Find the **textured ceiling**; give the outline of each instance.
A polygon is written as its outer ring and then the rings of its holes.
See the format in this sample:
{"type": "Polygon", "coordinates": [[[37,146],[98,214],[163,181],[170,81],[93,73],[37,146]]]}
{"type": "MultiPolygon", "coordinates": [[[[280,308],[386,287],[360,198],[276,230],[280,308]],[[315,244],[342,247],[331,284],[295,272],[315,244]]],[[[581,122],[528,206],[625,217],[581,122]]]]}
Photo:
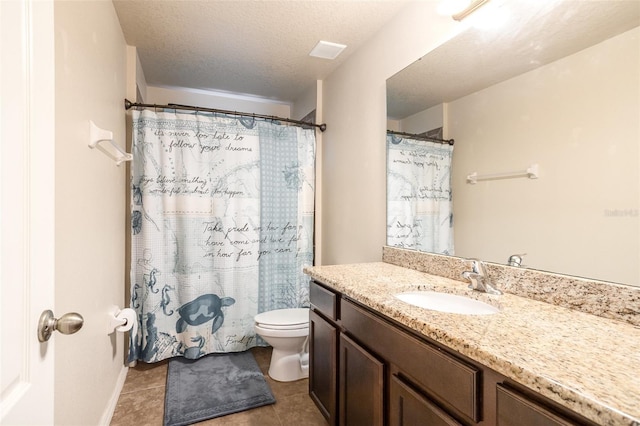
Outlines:
{"type": "Polygon", "coordinates": [[[556,0],[538,1],[510,0],[502,6],[510,20],[497,31],[470,28],[387,80],[387,113],[390,118],[397,119],[405,118],[430,107],[454,100],[559,59],[640,25],[640,0],[556,0]]]}
{"type": "Polygon", "coordinates": [[[323,79],[377,32],[406,4],[406,0],[366,1],[189,1],[113,0],[127,44],[137,47],[147,83],[153,86],[174,86],[246,94],[279,101],[291,102],[318,79],[323,79]],[[347,44],[347,49],[334,61],[307,56],[319,40],[347,44]]]}

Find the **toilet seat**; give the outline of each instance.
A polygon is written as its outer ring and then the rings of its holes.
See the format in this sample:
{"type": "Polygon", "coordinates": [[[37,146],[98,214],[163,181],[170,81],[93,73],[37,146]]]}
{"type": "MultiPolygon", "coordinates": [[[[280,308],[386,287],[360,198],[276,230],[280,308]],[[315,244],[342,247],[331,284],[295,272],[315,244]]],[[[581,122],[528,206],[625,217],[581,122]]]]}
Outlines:
{"type": "Polygon", "coordinates": [[[292,330],[305,329],[309,327],[309,310],[306,308],[294,308],[292,309],[282,309],[269,311],[261,313],[255,316],[255,325],[263,329],[278,330],[292,330]]]}

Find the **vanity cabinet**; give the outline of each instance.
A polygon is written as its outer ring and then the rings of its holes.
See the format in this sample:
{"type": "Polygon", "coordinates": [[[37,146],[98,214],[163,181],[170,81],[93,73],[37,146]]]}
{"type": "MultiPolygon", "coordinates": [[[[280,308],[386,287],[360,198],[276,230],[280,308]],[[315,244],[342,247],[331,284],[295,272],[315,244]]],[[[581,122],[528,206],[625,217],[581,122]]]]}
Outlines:
{"type": "Polygon", "coordinates": [[[309,386],[310,396],[331,426],[337,424],[337,372],[338,330],[336,325],[319,315],[312,309],[310,313],[310,325],[309,360],[310,364],[309,377],[309,386]]]}
{"type": "Polygon", "coordinates": [[[394,375],[391,378],[389,396],[390,401],[389,406],[390,417],[388,425],[393,426],[428,425],[437,426],[460,426],[461,424],[450,416],[444,411],[405,381],[400,376],[394,375]]]}
{"type": "Polygon", "coordinates": [[[341,303],[339,294],[315,282],[310,283],[310,373],[309,378],[310,396],[330,425],[355,425],[384,426],[384,380],[385,373],[384,362],[368,351],[341,331],[340,311],[341,303]]]}
{"type": "Polygon", "coordinates": [[[496,389],[497,393],[497,422],[498,426],[568,426],[578,424],[583,424],[579,419],[573,420],[569,420],[573,413],[565,412],[564,415],[541,402],[537,401],[533,398],[501,384],[498,384],[496,389]]]}
{"type": "Polygon", "coordinates": [[[340,333],[339,380],[339,425],[354,425],[383,426],[384,422],[384,378],[385,368],[384,363],[371,353],[344,334],[340,333]]]}
{"type": "Polygon", "coordinates": [[[310,315],[310,395],[330,425],[353,426],[395,425],[474,426],[539,426],[596,425],[586,419],[512,381],[492,370],[449,349],[313,280],[310,285],[311,310],[310,315]]]}
{"type": "Polygon", "coordinates": [[[310,295],[311,307],[310,311],[309,350],[310,357],[309,386],[310,396],[331,426],[337,424],[338,386],[338,356],[339,328],[337,324],[338,316],[338,294],[312,281],[310,285],[310,295]]]}
{"type": "Polygon", "coordinates": [[[340,304],[342,332],[356,340],[382,360],[388,368],[388,374],[386,380],[389,384],[389,423],[410,425],[415,423],[407,421],[412,418],[421,418],[429,413],[430,417],[441,419],[442,424],[454,425],[461,424],[456,418],[473,425],[479,420],[480,384],[480,373],[479,369],[447,354],[439,348],[420,340],[352,301],[342,298],[340,304]]]}

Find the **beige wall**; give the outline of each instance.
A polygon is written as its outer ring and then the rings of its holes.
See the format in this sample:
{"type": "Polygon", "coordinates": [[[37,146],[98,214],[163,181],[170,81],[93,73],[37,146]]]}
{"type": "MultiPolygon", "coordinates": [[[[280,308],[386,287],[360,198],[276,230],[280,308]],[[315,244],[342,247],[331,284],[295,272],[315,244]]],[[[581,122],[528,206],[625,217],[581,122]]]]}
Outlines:
{"type": "Polygon", "coordinates": [[[440,104],[410,116],[398,121],[398,130],[404,132],[418,134],[444,126],[445,112],[446,104],[440,104]]]}
{"type": "Polygon", "coordinates": [[[638,168],[640,129],[638,113],[640,108],[640,29],[636,28],[576,54],[453,102],[448,105],[448,130],[456,142],[453,160],[453,182],[456,255],[505,263],[511,254],[527,253],[524,264],[534,268],[629,284],[640,285],[640,241],[639,216],[640,180],[638,168]],[[539,163],[541,177],[537,180],[517,179],[480,182],[476,185],[466,184],[466,175],[472,172],[487,173],[526,169],[531,163],[539,163]]]}
{"type": "MultiPolygon", "coordinates": [[[[147,98],[147,85],[143,69],[137,53],[137,48],[133,46],[127,46],[127,83],[126,98],[133,102],[145,103],[145,99],[147,98]]],[[[128,130],[127,135],[131,132],[128,130]]]]}
{"type": "Polygon", "coordinates": [[[303,118],[312,111],[317,109],[317,82],[314,82],[312,85],[295,99],[292,105],[291,114],[291,118],[298,120],[303,118]]]}
{"type": "Polygon", "coordinates": [[[385,163],[386,103],[386,79],[460,31],[463,27],[449,17],[439,16],[435,11],[438,2],[409,2],[388,25],[338,69],[323,81],[323,120],[329,128],[323,133],[322,171],[321,213],[322,220],[320,256],[323,264],[334,264],[373,261],[380,261],[386,237],[386,169],[385,163]]]}
{"type": "Polygon", "coordinates": [[[55,279],[55,314],[76,311],[84,316],[84,326],[77,334],[70,336],[57,335],[55,347],[55,423],[62,425],[96,425],[108,421],[115,403],[119,384],[123,377],[123,334],[107,336],[107,312],[111,305],[124,306],[125,185],[125,166],[117,167],[113,161],[96,149],[88,149],[90,119],[99,126],[113,132],[115,141],[123,146],[125,141],[125,113],[123,105],[126,85],[126,45],[112,3],[108,1],[75,2],[55,1],[55,23],[56,97],[55,196],[55,279]]]}
{"type": "Polygon", "coordinates": [[[286,118],[290,117],[291,107],[288,103],[277,103],[248,96],[234,95],[228,95],[202,90],[182,88],[167,88],[163,87],[147,86],[147,90],[145,103],[160,104],[165,104],[172,103],[242,112],[277,116],[286,118]]]}

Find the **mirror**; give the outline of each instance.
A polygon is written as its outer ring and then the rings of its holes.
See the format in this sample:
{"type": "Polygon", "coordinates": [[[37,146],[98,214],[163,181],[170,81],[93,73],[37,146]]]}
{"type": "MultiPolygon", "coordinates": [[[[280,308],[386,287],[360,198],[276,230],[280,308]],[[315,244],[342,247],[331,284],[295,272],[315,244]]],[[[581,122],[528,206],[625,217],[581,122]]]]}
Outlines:
{"type": "Polygon", "coordinates": [[[560,1],[543,2],[509,1],[500,6],[509,19],[497,30],[469,28],[387,80],[388,130],[419,134],[442,127],[443,137],[455,139],[451,170],[454,234],[454,255],[506,264],[510,255],[524,253],[522,266],[551,272],[640,286],[640,1],[560,1]],[[522,172],[537,163],[539,178],[490,176],[507,172],[522,172]],[[490,177],[470,184],[466,178],[474,172],[490,177]]]}

